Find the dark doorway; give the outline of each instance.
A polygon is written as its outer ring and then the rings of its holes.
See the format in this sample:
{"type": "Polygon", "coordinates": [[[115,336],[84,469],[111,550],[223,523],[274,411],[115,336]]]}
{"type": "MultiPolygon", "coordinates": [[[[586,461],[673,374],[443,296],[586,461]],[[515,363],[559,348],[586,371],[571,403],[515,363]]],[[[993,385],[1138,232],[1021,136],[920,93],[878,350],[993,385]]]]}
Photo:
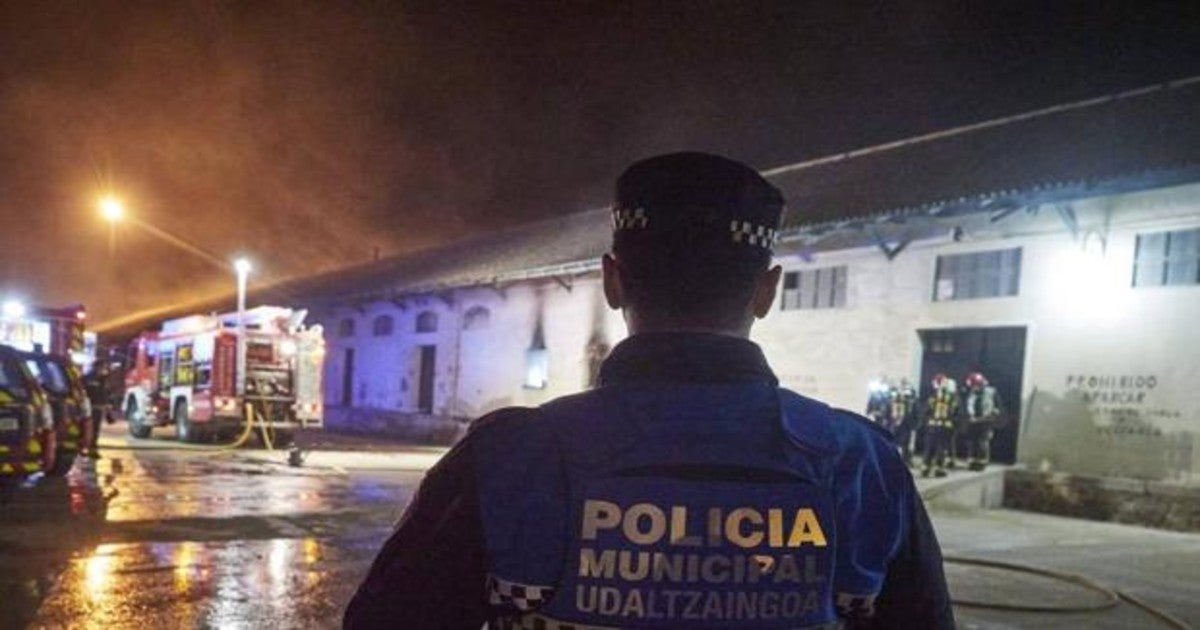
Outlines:
{"type": "Polygon", "coordinates": [[[952,378],[962,387],[967,373],[975,371],[983,373],[999,396],[1007,422],[997,429],[992,444],[992,460],[1009,464],[1015,461],[1018,432],[1022,407],[1021,398],[1026,337],[1026,327],[989,327],[976,328],[931,329],[918,331],[923,345],[921,380],[922,401],[930,395],[932,377],[938,373],[943,373],[952,378]]]}
{"type": "Polygon", "coordinates": [[[420,357],[417,407],[419,412],[432,414],[433,406],[436,352],[436,346],[423,344],[420,348],[420,357]]]}
{"type": "Polygon", "coordinates": [[[355,362],[355,352],[353,348],[347,348],[345,351],[344,360],[341,397],[341,402],[342,406],[351,406],[353,402],[353,389],[355,362]]]}

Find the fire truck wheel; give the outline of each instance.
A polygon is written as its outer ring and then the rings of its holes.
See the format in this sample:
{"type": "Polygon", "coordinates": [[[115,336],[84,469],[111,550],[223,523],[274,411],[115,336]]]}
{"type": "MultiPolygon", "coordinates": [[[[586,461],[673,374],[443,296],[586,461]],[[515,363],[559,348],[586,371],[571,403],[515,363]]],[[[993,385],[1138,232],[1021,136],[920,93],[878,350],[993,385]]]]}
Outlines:
{"type": "Polygon", "coordinates": [[[131,435],[136,438],[143,439],[150,437],[153,428],[147,423],[144,415],[140,410],[135,400],[131,396],[126,406],[125,415],[127,421],[128,429],[131,435]]]}
{"type": "Polygon", "coordinates": [[[193,424],[188,416],[187,408],[187,404],[185,400],[181,399],[175,402],[173,414],[177,430],[177,436],[180,441],[191,443],[199,442],[203,440],[203,433],[202,428],[193,424]]]}

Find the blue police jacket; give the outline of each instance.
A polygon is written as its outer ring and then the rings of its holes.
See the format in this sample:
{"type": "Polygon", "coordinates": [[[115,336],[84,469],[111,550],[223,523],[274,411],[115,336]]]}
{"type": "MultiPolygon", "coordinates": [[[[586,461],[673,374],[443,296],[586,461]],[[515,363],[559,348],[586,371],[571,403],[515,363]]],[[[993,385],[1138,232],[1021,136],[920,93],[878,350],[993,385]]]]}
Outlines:
{"type": "Polygon", "coordinates": [[[602,367],[599,388],[536,408],[505,410],[484,419],[429,475],[349,607],[344,621],[348,627],[478,628],[485,620],[497,628],[693,628],[953,627],[937,543],[910,476],[887,433],[862,418],[780,388],[756,345],[717,334],[640,334],[618,345],[602,367]]]}

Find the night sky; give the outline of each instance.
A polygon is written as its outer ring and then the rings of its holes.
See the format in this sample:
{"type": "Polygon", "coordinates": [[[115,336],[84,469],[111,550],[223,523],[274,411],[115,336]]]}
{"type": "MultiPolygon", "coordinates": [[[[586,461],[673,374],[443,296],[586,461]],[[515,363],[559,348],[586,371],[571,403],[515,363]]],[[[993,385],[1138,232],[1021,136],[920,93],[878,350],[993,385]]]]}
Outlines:
{"type": "Polygon", "coordinates": [[[136,2],[0,0],[0,294],[49,305],[85,302],[97,320],[231,290],[233,275],[128,225],[112,236],[95,212],[96,197],[107,189],[123,198],[132,214],[223,258],[246,252],[256,263],[259,282],[298,276],[424,247],[522,221],[583,210],[606,203],[612,179],[626,163],[645,155],[688,147],[725,153],[765,168],[975,121],[1200,73],[1200,3],[1129,2],[827,3],[803,2],[562,2],[467,3],[455,2],[136,2]]]}

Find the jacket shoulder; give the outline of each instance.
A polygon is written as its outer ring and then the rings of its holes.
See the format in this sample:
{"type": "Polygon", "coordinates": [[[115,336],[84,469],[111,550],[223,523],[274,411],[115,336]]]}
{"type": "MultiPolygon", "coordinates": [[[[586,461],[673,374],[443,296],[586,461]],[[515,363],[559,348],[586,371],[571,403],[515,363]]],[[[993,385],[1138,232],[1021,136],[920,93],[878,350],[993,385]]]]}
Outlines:
{"type": "Polygon", "coordinates": [[[529,422],[536,418],[538,409],[529,407],[505,407],[486,414],[472,421],[468,428],[468,436],[500,426],[521,425],[529,422]]]}
{"type": "Polygon", "coordinates": [[[869,449],[874,450],[883,445],[892,443],[892,437],[886,430],[860,415],[846,410],[832,407],[824,403],[782,388],[780,392],[786,430],[792,440],[803,447],[830,455],[842,454],[869,449]]]}
{"type": "Polygon", "coordinates": [[[874,438],[882,439],[888,442],[894,442],[892,434],[878,424],[859,414],[844,409],[836,408],[832,409],[835,422],[843,423],[845,430],[857,432],[864,432],[874,438]]]}

